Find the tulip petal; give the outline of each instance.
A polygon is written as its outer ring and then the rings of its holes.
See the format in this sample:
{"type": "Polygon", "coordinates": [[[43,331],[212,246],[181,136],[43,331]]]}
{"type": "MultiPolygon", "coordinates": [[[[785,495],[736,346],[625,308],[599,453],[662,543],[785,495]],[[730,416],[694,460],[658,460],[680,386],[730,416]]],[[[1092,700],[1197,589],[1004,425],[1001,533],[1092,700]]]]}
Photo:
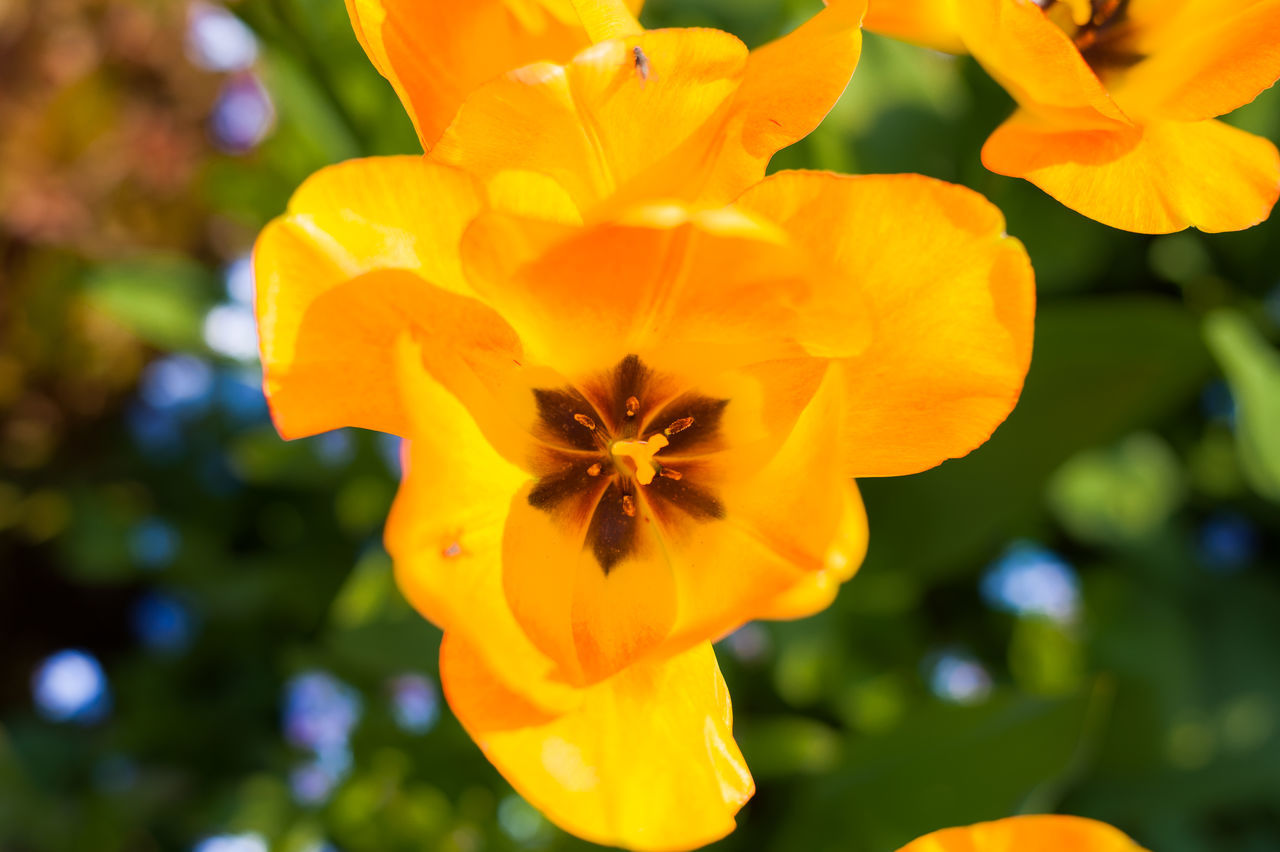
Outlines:
{"type": "MultiPolygon", "coordinates": [[[[255,248],[254,260],[266,390],[277,426],[285,437],[295,438],[342,426],[357,426],[402,434],[408,429],[398,392],[387,378],[394,374],[392,345],[400,332],[416,321],[441,322],[448,316],[495,340],[502,339],[504,324],[471,299],[458,262],[458,246],[463,229],[481,205],[475,185],[463,175],[412,156],[351,161],[325,169],[309,178],[295,194],[286,213],[266,227],[255,248]]],[[[445,330],[451,335],[465,331],[459,324],[445,330]]]]}
{"type": "Polygon", "coordinates": [[[821,271],[774,226],[733,209],[694,212],[673,205],[633,208],[623,220],[582,228],[543,224],[497,213],[483,214],[466,234],[462,251],[466,270],[476,289],[517,328],[530,356],[587,371],[637,353],[652,367],[686,371],[692,363],[706,376],[739,364],[807,354],[854,353],[867,343],[870,330],[863,311],[855,305],[837,315],[809,309],[808,295],[821,271]],[[804,336],[808,350],[794,342],[804,336]]]}
{"type": "Polygon", "coordinates": [[[1110,85],[1115,98],[1129,114],[1160,120],[1199,121],[1222,115],[1252,101],[1259,93],[1273,84],[1280,76],[1280,0],[1261,0],[1234,10],[1218,4],[1192,3],[1192,9],[1180,16],[1183,22],[1171,26],[1159,43],[1150,47],[1152,54],[1110,85]],[[1207,5],[1214,7],[1212,15],[1194,14],[1207,5]]]}
{"type": "Polygon", "coordinates": [[[742,196],[738,203],[775,222],[844,276],[831,279],[830,291],[812,297],[835,314],[846,315],[845,300],[854,299],[869,312],[875,336],[862,354],[836,361],[845,378],[844,473],[851,476],[888,476],[917,472],[966,453],[984,442],[1014,407],[1030,361],[1035,289],[1030,264],[1021,243],[1005,234],[1002,215],[984,197],[968,189],[916,175],[850,177],[808,172],[783,172],[769,178],[742,196]]]}
{"type": "Polygon", "coordinates": [[[413,121],[425,149],[429,150],[446,128],[468,94],[482,84],[510,70],[532,62],[546,60],[565,61],[591,43],[569,0],[466,0],[462,2],[422,2],[418,0],[346,0],[355,33],[374,66],[392,84],[413,121]]]}
{"type": "Polygon", "coordinates": [[[964,5],[964,14],[957,15],[964,42],[975,58],[1023,107],[1080,127],[1106,127],[1130,123],[1068,36],[1046,16],[1034,0],[972,0],[964,5]]]}
{"type": "Polygon", "coordinates": [[[554,680],[554,664],[529,641],[507,606],[502,587],[502,537],[509,499],[528,479],[528,474],[511,464],[494,449],[463,405],[422,368],[419,350],[405,335],[398,344],[399,381],[416,437],[408,444],[403,479],[386,527],[386,545],[394,560],[397,583],[414,608],[451,635],[459,636],[483,658],[488,673],[524,696],[522,707],[562,712],[577,703],[577,692],[554,680]]]}
{"type": "Polygon", "coordinates": [[[728,694],[709,643],[660,662],[636,664],[610,679],[583,690],[578,708],[549,722],[534,711],[522,728],[512,712],[523,700],[486,675],[482,659],[449,633],[441,649],[441,676],[446,696],[458,720],[517,791],[559,826],[572,833],[597,843],[658,852],[698,848],[733,831],[735,813],[754,791],[754,784],[732,736],[732,714],[728,694]]]}
{"type": "Polygon", "coordinates": [[[1079,817],[1052,815],[1032,815],[1015,817],[966,827],[945,829],[922,837],[902,848],[898,852],[1032,852],[1145,852],[1142,848],[1117,829],[1103,823],[1079,817]]]}
{"type": "Polygon", "coordinates": [[[864,27],[869,31],[945,52],[960,54],[967,51],[960,36],[953,0],[871,0],[864,21],[864,27]]]}
{"type": "Polygon", "coordinates": [[[1207,232],[1240,231],[1266,219],[1280,194],[1280,156],[1270,141],[1216,121],[1194,122],[1156,122],[1135,130],[1109,131],[1067,130],[1042,124],[1024,111],[1017,112],[988,139],[983,151],[983,163],[994,172],[1028,179],[1063,204],[1095,220],[1114,227],[1142,233],[1169,233],[1193,226],[1207,232]]]}
{"type": "Polygon", "coordinates": [[[609,210],[617,210],[637,201],[668,198],[724,203],[762,176],[771,154],[811,131],[832,106],[851,76],[860,52],[859,20],[863,0],[838,0],[805,25],[749,58],[746,46],[729,34],[713,30],[661,30],[601,43],[579,54],[566,66],[543,64],[525,67],[479,89],[460,110],[458,117],[433,151],[433,157],[489,180],[511,169],[544,172],[561,184],[584,212],[605,215],[596,208],[607,200],[609,210]]]}

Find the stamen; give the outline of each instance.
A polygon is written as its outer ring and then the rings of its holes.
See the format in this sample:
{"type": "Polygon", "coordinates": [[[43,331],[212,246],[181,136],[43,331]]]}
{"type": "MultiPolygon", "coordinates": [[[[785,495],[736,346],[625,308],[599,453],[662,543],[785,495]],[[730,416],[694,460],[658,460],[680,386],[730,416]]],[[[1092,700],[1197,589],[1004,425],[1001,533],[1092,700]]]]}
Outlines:
{"type": "Polygon", "coordinates": [[[629,495],[623,495],[622,500],[622,507],[625,514],[629,517],[635,517],[636,513],[636,506],[633,498],[629,495]]]}
{"type": "Polygon", "coordinates": [[[683,431],[693,425],[694,419],[692,416],[678,419],[672,423],[664,430],[664,434],[671,436],[683,431]]]}
{"type": "Polygon", "coordinates": [[[683,478],[683,474],[678,471],[671,468],[663,468],[659,471],[659,475],[666,478],[677,481],[683,478]]]}
{"type": "Polygon", "coordinates": [[[597,426],[594,420],[585,414],[578,413],[573,415],[574,420],[589,430],[594,431],[596,430],[597,426]]]}
{"type": "Polygon", "coordinates": [[[588,475],[594,477],[600,475],[602,468],[600,463],[595,463],[588,467],[587,470],[588,475]]]}
{"type": "Polygon", "coordinates": [[[626,417],[634,417],[638,412],[640,403],[636,396],[630,396],[626,401],[626,417]]]}

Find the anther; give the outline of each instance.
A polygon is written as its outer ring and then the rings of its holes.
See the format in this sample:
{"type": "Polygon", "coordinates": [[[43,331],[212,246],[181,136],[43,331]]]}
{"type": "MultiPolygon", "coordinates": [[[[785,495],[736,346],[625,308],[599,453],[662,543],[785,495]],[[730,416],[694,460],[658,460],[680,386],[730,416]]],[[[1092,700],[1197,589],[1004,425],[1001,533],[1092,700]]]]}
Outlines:
{"type": "Polygon", "coordinates": [[[601,474],[602,467],[600,463],[595,463],[587,468],[587,472],[589,476],[595,477],[601,474]]]}
{"type": "Polygon", "coordinates": [[[629,517],[635,517],[636,513],[636,508],[634,500],[630,495],[622,495],[622,507],[625,514],[629,517]]]}
{"type": "Polygon", "coordinates": [[[664,434],[670,436],[683,431],[693,425],[694,417],[685,417],[677,420],[672,423],[664,430],[664,434]]]}
{"type": "Polygon", "coordinates": [[[683,478],[683,474],[676,470],[669,468],[663,468],[659,471],[659,475],[666,478],[677,481],[683,478]]]}
{"type": "Polygon", "coordinates": [[[626,401],[626,417],[634,417],[638,412],[640,403],[636,396],[630,396],[626,401]]]}
{"type": "Polygon", "coordinates": [[[578,413],[573,415],[575,421],[589,430],[594,431],[596,430],[597,426],[594,420],[585,414],[578,413]]]}

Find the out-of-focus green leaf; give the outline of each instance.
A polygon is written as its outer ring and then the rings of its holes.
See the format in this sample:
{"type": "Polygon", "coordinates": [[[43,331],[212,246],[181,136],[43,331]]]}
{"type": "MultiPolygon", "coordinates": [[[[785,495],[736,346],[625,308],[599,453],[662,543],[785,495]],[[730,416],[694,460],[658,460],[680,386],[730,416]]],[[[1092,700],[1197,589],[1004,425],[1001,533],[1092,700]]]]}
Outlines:
{"type": "Polygon", "coordinates": [[[755,778],[764,778],[802,774],[812,774],[831,770],[839,763],[844,743],[840,735],[828,725],[810,718],[798,716],[754,719],[737,727],[735,735],[755,778]]]}
{"type": "Polygon", "coordinates": [[[1047,700],[1000,698],[978,707],[933,705],[916,712],[890,735],[860,740],[847,749],[841,770],[831,777],[817,778],[794,791],[794,814],[771,849],[858,852],[879,852],[896,848],[929,830],[1016,814],[1029,790],[1053,781],[1071,768],[1089,723],[1089,699],[1047,700]]]}
{"type": "Polygon", "coordinates": [[[1021,401],[989,443],[968,456],[921,475],[861,482],[873,529],[867,570],[906,570],[927,575],[972,570],[985,553],[1035,522],[1042,512],[1041,492],[1053,471],[1075,452],[1110,440],[1160,416],[1195,396],[1210,365],[1194,319],[1174,303],[1152,298],[1115,298],[1061,303],[1045,307],[1038,313],[1034,359],[1021,401]]]}
{"type": "Polygon", "coordinates": [[[85,297],[90,306],[106,314],[127,327],[141,339],[157,347],[180,350],[203,350],[202,329],[204,315],[217,296],[217,283],[205,268],[191,260],[163,255],[95,267],[85,278],[83,286],[85,297]]]}
{"type": "Polygon", "coordinates": [[[1221,310],[1210,315],[1205,321],[1205,337],[1228,380],[1237,404],[1237,441],[1243,470],[1248,481],[1259,494],[1280,502],[1280,355],[1240,312],[1221,310]]]}

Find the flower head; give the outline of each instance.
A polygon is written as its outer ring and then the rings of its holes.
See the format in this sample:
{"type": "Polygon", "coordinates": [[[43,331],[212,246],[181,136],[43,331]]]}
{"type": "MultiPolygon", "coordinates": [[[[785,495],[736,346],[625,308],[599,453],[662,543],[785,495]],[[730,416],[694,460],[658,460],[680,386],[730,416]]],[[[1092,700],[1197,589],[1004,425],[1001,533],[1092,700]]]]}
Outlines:
{"type": "Polygon", "coordinates": [[[1027,179],[1069,207],[1106,225],[1146,233],[1166,233],[1192,226],[1208,231],[1240,230],[1266,220],[1280,193],[1280,156],[1272,143],[1214,119],[1248,103],[1280,77],[1280,54],[1274,34],[1280,30],[1280,3],[1275,0],[1177,0],[888,0],[876,0],[867,15],[869,28],[945,49],[969,51],[1018,102],[1018,110],[993,133],[983,149],[983,163],[994,172],[1027,179]]]}
{"type": "Polygon", "coordinates": [[[862,562],[867,523],[852,477],[915,472],[968,452],[987,438],[1017,400],[1030,357],[1033,289],[1027,256],[990,203],[968,190],[916,176],[854,178],[795,171],[760,180],[769,154],[822,117],[856,61],[859,5],[834,0],[827,10],[780,42],[751,54],[731,37],[705,30],[634,33],[589,47],[564,65],[535,64],[476,88],[428,157],[375,158],[333,166],[310,178],[261,236],[255,254],[266,388],[278,429],[289,438],[354,424],[407,437],[405,476],[386,533],[401,587],[417,609],[445,630],[440,678],[452,711],[514,786],[559,825],[592,840],[646,849],[686,849],[723,836],[754,785],[732,737],[731,707],[709,642],[756,618],[792,618],[821,610],[862,562]],[[839,63],[790,70],[805,52],[839,63]]]}
{"type": "Polygon", "coordinates": [[[944,829],[920,838],[902,848],[898,852],[1006,852],[1010,850],[1024,850],[1038,852],[1145,852],[1142,848],[1120,831],[1101,822],[1072,816],[1046,815],[1032,815],[1015,817],[959,828],[944,829]]]}

